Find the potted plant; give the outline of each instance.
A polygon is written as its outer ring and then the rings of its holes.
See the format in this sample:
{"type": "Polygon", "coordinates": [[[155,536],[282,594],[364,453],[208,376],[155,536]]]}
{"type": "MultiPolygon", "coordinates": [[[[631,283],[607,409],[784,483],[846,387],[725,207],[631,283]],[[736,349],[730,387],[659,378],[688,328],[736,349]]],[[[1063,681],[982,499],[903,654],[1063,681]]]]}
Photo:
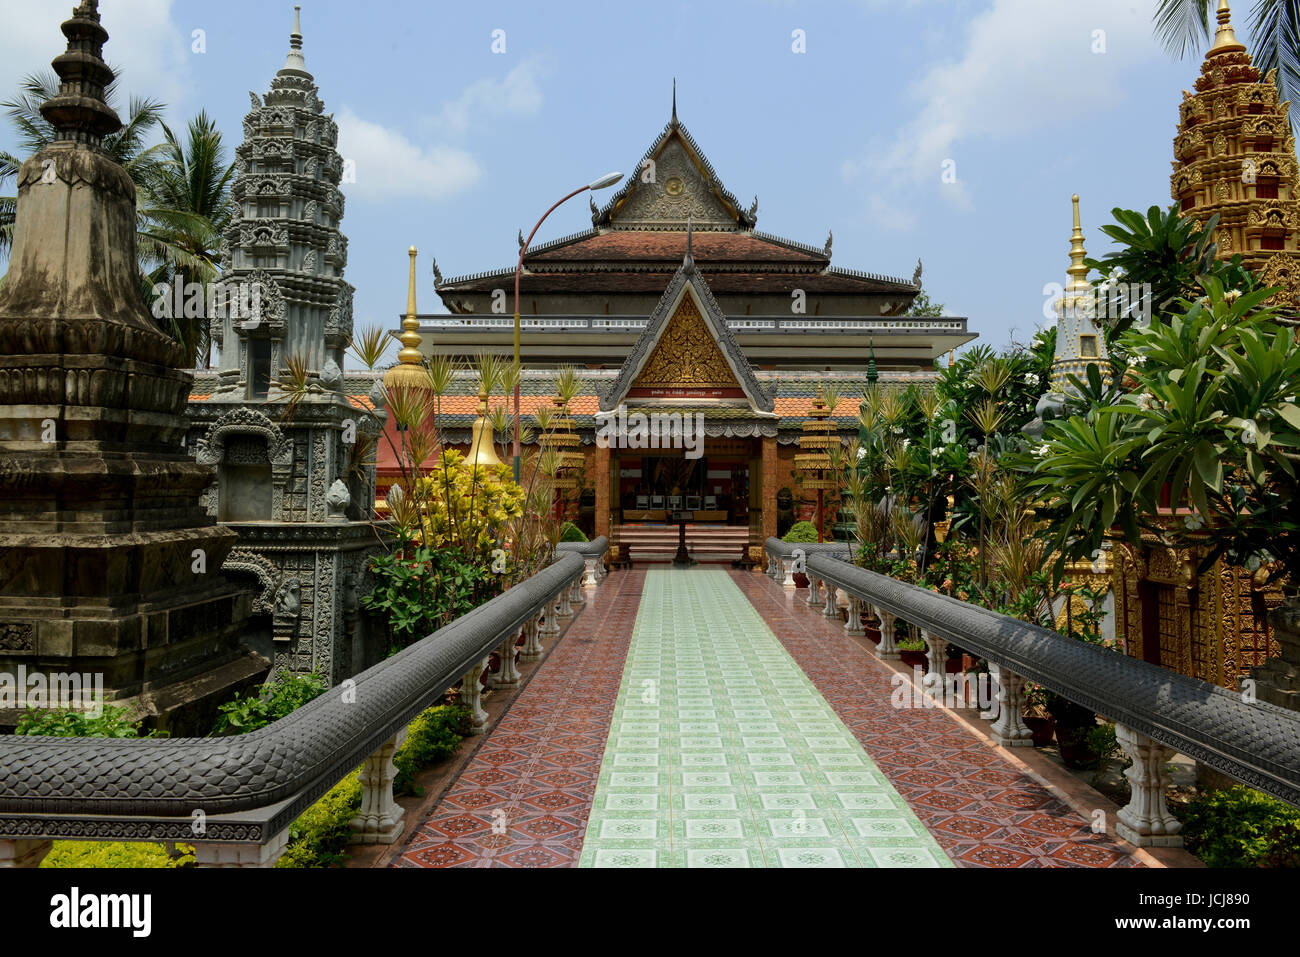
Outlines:
{"type": "MultiPolygon", "coordinates": [[[[817,528],[813,523],[806,521],[801,521],[795,523],[783,538],[784,542],[794,544],[816,543],[818,541],[817,528]]],[[[793,577],[797,588],[805,588],[809,586],[807,575],[800,571],[795,573],[793,577]]]]}
{"type": "Polygon", "coordinates": [[[1093,748],[1090,736],[1092,730],[1097,727],[1096,716],[1092,711],[1063,697],[1048,692],[1047,708],[1054,720],[1056,737],[1062,761],[1070,768],[1083,769],[1095,767],[1099,755],[1093,748]]]}
{"type": "Polygon", "coordinates": [[[1055,727],[1054,719],[1047,709],[1048,692],[1042,686],[1028,681],[1025,688],[1026,708],[1022,719],[1033,735],[1033,743],[1035,747],[1045,747],[1051,744],[1054,739],[1055,727]]]}
{"type": "Polygon", "coordinates": [[[927,645],[921,637],[912,637],[912,629],[910,624],[900,621],[896,625],[896,643],[900,653],[900,660],[909,668],[921,667],[923,671],[928,670],[927,645]]]}

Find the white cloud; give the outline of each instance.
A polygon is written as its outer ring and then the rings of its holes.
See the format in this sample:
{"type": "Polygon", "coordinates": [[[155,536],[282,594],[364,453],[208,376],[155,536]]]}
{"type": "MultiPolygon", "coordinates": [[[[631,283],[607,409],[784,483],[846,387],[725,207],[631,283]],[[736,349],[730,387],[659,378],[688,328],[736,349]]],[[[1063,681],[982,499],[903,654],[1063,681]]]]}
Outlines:
{"type": "MultiPolygon", "coordinates": [[[[130,95],[148,96],[175,107],[192,89],[191,32],[203,24],[177,24],[173,14],[174,0],[115,0],[100,7],[101,22],[110,35],[104,51],[105,60],[120,71],[117,96],[119,111],[124,113],[130,95]]],[[[0,33],[0,90],[15,91],[22,76],[51,69],[49,61],[66,50],[66,41],[58,26],[70,16],[75,2],[32,2],[28,0],[0,0],[0,21],[5,27],[0,33]]]]}
{"type": "Polygon", "coordinates": [[[548,59],[534,55],[523,60],[500,79],[486,78],[476,81],[466,88],[458,98],[443,105],[439,117],[440,128],[458,135],[465,133],[476,120],[506,116],[534,115],[542,108],[543,96],[539,81],[550,72],[548,59]]]}
{"type": "Polygon", "coordinates": [[[1100,110],[1114,111],[1114,104],[1123,98],[1123,71],[1151,53],[1150,7],[1127,0],[1090,0],[1085,4],[1061,0],[995,0],[990,8],[973,17],[966,27],[964,48],[957,60],[933,66],[910,90],[921,106],[892,139],[870,143],[860,156],[843,164],[845,177],[868,179],[880,195],[875,199],[889,207],[900,189],[940,183],[945,161],[955,162],[957,182],[942,184],[942,195],[959,208],[971,208],[971,198],[962,179],[962,147],[976,139],[1003,140],[1035,134],[1034,149],[1044,151],[1063,148],[1086,149],[1087,129],[1079,120],[1100,110]],[[1105,53],[1093,52],[1099,36],[1095,31],[1104,31],[1105,53]]]}
{"type": "Polygon", "coordinates": [[[362,118],[346,106],[336,117],[339,127],[339,151],[345,161],[355,164],[355,183],[347,183],[343,188],[349,195],[374,200],[384,200],[396,198],[444,199],[472,186],[483,173],[474,156],[464,150],[443,146],[420,147],[398,132],[362,118]]]}

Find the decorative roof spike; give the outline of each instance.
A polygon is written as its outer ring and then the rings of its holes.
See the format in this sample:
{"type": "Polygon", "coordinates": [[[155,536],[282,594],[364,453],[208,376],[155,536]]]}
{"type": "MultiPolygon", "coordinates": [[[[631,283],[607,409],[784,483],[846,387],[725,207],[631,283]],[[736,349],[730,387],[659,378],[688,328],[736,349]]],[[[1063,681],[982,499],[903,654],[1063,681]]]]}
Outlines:
{"type": "Polygon", "coordinates": [[[41,115],[55,130],[54,140],[80,142],[92,147],[100,147],[104,137],[121,129],[122,123],[114,110],[106,104],[105,89],[114,79],[114,73],[102,58],[103,47],[109,36],[101,24],[96,0],[84,0],[74,9],[72,18],[62,24],[61,28],[68,41],[67,50],[51,62],[60,80],[58,92],[39,107],[41,115]]]}
{"type": "Polygon", "coordinates": [[[1216,30],[1214,42],[1207,54],[1209,56],[1225,53],[1246,52],[1246,47],[1237,38],[1231,23],[1231,15],[1228,0],[1219,0],[1217,12],[1218,26],[1216,30]]]}
{"type": "Polygon", "coordinates": [[[828,230],[828,236],[823,251],[825,255],[829,258],[831,255],[833,240],[833,230],[828,230]]]}
{"type": "Polygon", "coordinates": [[[693,257],[693,227],[691,215],[688,213],[686,241],[686,251],[683,262],[683,268],[688,269],[694,269],[695,265],[693,257]]]}
{"type": "Polygon", "coordinates": [[[879,376],[874,349],[874,337],[869,338],[869,359],[867,369],[866,379],[869,385],[873,386],[877,384],[879,380],[879,376]]]}
{"type": "Polygon", "coordinates": [[[678,124],[677,110],[676,93],[676,80],[674,76],[672,86],[672,109],[671,126],[676,127],[678,124]]]}
{"type": "Polygon", "coordinates": [[[290,50],[287,56],[285,66],[281,72],[287,71],[307,74],[306,64],[302,53],[303,41],[300,19],[300,6],[294,5],[294,27],[290,37],[290,50]]]}

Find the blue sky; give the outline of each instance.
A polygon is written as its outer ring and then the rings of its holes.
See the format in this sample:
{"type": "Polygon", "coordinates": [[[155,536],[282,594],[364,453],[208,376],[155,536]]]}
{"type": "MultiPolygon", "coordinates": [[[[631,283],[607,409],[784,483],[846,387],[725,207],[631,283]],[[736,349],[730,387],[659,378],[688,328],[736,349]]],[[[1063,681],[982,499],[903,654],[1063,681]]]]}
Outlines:
{"type": "MultiPolygon", "coordinates": [[[[1168,179],[1180,92],[1194,83],[1200,56],[1177,63],[1156,46],[1149,23],[1156,0],[711,0],[707,3],[517,2],[441,3],[304,1],[306,62],[341,127],[341,152],[356,162],[357,182],[344,187],[356,321],[394,327],[404,306],[409,245],[420,248],[420,311],[443,311],[432,290],[431,255],[446,277],[508,265],[518,252],[516,238],[559,196],[613,168],[628,173],[669,117],[672,79],[677,77],[679,113],[727,185],[746,205],[757,193],[760,229],[820,246],[833,229],[835,265],[908,277],[921,257],[927,291],[994,346],[1043,324],[1044,284],[1065,281],[1072,192],[1080,193],[1090,254],[1108,247],[1098,228],[1115,208],[1169,203],[1168,179]],[[495,30],[505,31],[505,53],[492,52],[495,30]],[[795,31],[803,31],[806,52],[794,53],[795,31]]],[[[293,5],[262,0],[101,0],[101,15],[111,37],[105,53],[126,91],[163,98],[175,126],[205,108],[236,145],[251,91],[264,92],[287,52],[293,5]],[[192,52],[199,29],[207,52],[192,52]]],[[[74,2],[0,0],[0,90],[9,93],[24,73],[43,68],[64,47],[57,27],[74,2]]],[[[588,202],[580,196],[551,216],[538,241],[589,227],[588,202]]],[[[0,148],[16,148],[7,124],[0,131],[0,148]]]]}

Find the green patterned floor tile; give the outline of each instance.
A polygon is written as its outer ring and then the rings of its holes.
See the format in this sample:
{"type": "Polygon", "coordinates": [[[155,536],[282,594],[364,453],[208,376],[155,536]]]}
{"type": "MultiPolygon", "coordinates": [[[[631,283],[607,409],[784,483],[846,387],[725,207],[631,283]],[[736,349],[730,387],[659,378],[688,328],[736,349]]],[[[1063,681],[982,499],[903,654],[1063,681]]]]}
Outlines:
{"type": "Polygon", "coordinates": [[[943,867],[949,860],[723,570],[662,570],[648,573],[584,841],[580,867],[943,867]]]}

